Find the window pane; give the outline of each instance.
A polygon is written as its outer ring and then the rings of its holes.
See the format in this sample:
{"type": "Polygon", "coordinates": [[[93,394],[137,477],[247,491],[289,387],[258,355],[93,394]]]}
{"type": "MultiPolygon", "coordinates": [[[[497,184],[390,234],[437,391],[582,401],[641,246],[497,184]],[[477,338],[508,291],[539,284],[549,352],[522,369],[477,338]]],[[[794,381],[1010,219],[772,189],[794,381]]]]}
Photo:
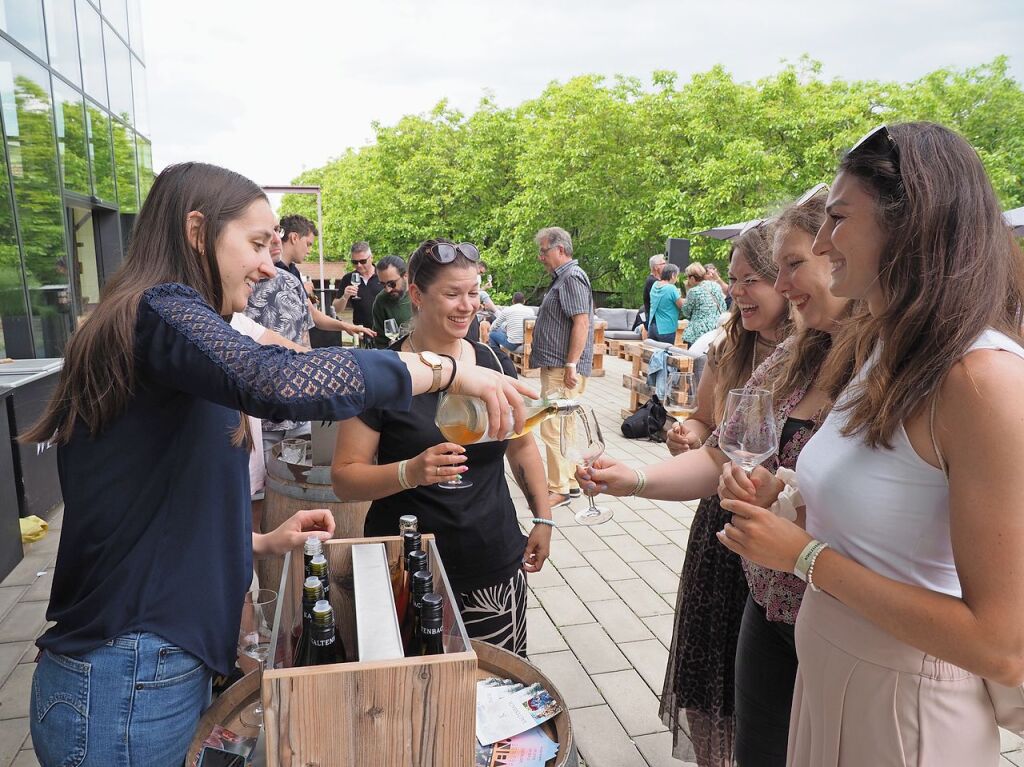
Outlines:
{"type": "Polygon", "coordinates": [[[88,158],[83,98],[79,93],[58,78],[54,78],[54,106],[59,155],[65,189],[88,196],[91,192],[88,171],[88,158]]]}
{"type": "Polygon", "coordinates": [[[132,78],[135,113],[135,124],[136,130],[144,135],[150,135],[146,73],[145,66],[132,55],[131,59],[132,67],[132,78]]]}
{"type": "Polygon", "coordinates": [[[40,357],[60,356],[73,325],[65,241],[64,208],[59,187],[57,150],[53,140],[54,122],[49,89],[49,73],[5,41],[0,40],[0,95],[4,108],[4,124],[10,158],[15,204],[24,252],[24,265],[29,293],[36,355],[40,357]]]}
{"type": "Polygon", "coordinates": [[[47,32],[51,66],[59,73],[76,85],[81,86],[81,68],[74,0],[45,0],[47,32]]]}
{"type": "Polygon", "coordinates": [[[43,18],[43,10],[41,0],[0,0],[0,28],[22,45],[45,61],[47,57],[43,18]]]}
{"type": "Polygon", "coordinates": [[[140,200],[144,202],[152,185],[154,177],[152,159],[151,143],[140,136],[137,137],[140,200]]]}
{"type": "Polygon", "coordinates": [[[127,13],[126,0],[106,0],[101,7],[102,13],[112,25],[121,35],[123,39],[128,40],[128,18],[127,13]]]}
{"type": "Polygon", "coordinates": [[[131,50],[142,60],[145,61],[145,56],[140,4],[140,0],[128,0],[129,24],[129,41],[131,50]]]}
{"type": "Polygon", "coordinates": [[[118,203],[121,214],[138,212],[138,198],[135,139],[133,131],[118,121],[112,120],[112,127],[115,166],[117,182],[118,203]]]}
{"type": "Polygon", "coordinates": [[[107,66],[108,85],[110,100],[109,104],[111,113],[130,124],[134,123],[134,112],[132,102],[131,68],[130,55],[126,46],[111,30],[108,26],[104,25],[104,37],[107,66]]]}
{"type": "Polygon", "coordinates": [[[30,322],[25,300],[21,261],[14,221],[6,163],[4,142],[0,140],[0,357],[23,358],[34,358],[30,329],[30,322]]]}
{"type": "Polygon", "coordinates": [[[101,21],[98,12],[84,0],[77,0],[76,4],[85,93],[104,106],[108,105],[106,71],[104,62],[101,21]]]}
{"type": "Polygon", "coordinates": [[[90,161],[92,165],[94,193],[100,199],[111,204],[116,204],[117,200],[114,178],[113,151],[111,142],[110,119],[97,105],[87,101],[86,110],[90,161]]]}

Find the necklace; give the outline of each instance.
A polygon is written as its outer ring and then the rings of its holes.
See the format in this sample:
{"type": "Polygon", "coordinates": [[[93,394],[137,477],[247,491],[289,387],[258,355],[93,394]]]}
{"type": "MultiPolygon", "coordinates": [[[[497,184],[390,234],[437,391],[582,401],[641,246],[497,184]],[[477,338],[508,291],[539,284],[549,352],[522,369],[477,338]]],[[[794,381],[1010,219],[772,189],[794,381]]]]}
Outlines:
{"type": "MultiPolygon", "coordinates": [[[[411,351],[418,354],[421,350],[418,350],[413,342],[413,338],[415,331],[414,331],[408,336],[408,340],[410,347],[411,351]]],[[[457,360],[461,361],[463,352],[466,345],[463,343],[463,339],[459,339],[459,352],[456,358],[457,360]]]]}

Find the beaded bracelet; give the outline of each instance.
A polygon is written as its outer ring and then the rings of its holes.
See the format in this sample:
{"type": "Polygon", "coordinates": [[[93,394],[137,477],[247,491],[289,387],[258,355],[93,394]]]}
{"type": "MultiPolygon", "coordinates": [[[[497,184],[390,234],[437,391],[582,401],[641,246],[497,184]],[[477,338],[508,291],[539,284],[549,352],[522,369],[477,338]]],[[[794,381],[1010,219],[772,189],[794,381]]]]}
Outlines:
{"type": "Polygon", "coordinates": [[[398,464],[398,480],[401,487],[405,490],[409,490],[414,488],[417,486],[408,480],[407,473],[407,466],[410,460],[401,460],[398,464]]]}
{"type": "Polygon", "coordinates": [[[546,525],[552,527],[556,527],[556,523],[550,519],[538,518],[534,518],[530,521],[535,525],[539,524],[542,525],[546,525]]]}
{"type": "Polygon", "coordinates": [[[813,572],[815,565],[817,559],[824,550],[829,547],[828,543],[822,543],[811,555],[809,559],[809,564],[807,570],[807,585],[815,592],[821,592],[820,588],[813,583],[813,572]]]}

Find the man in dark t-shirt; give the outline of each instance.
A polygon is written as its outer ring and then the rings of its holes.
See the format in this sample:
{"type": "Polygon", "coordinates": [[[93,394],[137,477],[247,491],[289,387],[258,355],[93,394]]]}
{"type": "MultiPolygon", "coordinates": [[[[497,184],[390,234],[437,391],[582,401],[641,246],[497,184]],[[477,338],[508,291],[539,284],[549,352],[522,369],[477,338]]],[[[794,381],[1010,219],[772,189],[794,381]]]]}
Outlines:
{"type": "Polygon", "coordinates": [[[339,282],[338,287],[340,294],[333,304],[336,313],[340,315],[347,307],[352,306],[354,324],[370,327],[372,323],[372,309],[375,298],[384,289],[374,269],[373,256],[368,243],[360,240],[351,246],[350,261],[354,270],[346,274],[339,282]]]}

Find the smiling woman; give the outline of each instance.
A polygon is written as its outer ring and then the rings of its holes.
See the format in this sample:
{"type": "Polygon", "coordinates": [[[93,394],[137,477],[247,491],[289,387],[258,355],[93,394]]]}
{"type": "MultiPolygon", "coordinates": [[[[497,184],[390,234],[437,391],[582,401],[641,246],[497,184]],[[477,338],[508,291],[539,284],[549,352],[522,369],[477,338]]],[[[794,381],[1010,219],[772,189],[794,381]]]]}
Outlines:
{"type": "MultiPolygon", "coordinates": [[[[228,673],[233,666],[242,599],[252,576],[252,543],[246,421],[239,410],[260,417],[341,420],[375,405],[406,410],[413,394],[437,390],[443,381],[454,391],[484,397],[496,425],[492,432],[513,427],[506,408],[515,407],[522,428],[521,386],[490,371],[456,368],[445,361],[435,372],[411,355],[322,349],[303,353],[260,344],[232,330],[223,316],[244,308],[253,284],[272,271],[268,254],[275,223],[263,192],[247,178],[215,166],[189,163],[166,168],[156,180],[136,223],[125,264],[109,281],[98,308],[70,340],[58,389],[43,418],[23,439],[55,442],[66,509],[47,617],[54,623],[37,642],[44,652],[34,674],[31,732],[40,763],[100,767],[180,765],[210,691],[211,672],[228,673]]],[[[311,532],[327,538],[333,531],[333,517],[321,510],[299,512],[259,542],[263,552],[280,554],[297,546],[311,532]]]]}

